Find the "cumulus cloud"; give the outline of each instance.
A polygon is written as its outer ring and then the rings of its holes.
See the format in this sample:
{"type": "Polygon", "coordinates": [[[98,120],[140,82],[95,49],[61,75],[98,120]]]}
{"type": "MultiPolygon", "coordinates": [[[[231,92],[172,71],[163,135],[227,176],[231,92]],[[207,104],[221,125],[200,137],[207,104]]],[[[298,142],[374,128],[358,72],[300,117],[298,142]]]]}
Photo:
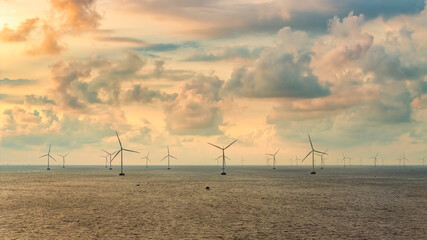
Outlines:
{"type": "Polygon", "coordinates": [[[61,53],[63,51],[67,49],[66,45],[65,44],[60,42],[61,34],[52,27],[52,26],[45,24],[43,27],[43,40],[37,45],[33,46],[29,49],[27,50],[27,54],[32,55],[57,55],[61,53]]]}
{"type": "Polygon", "coordinates": [[[99,25],[101,19],[101,15],[96,11],[96,0],[50,0],[51,5],[53,10],[61,21],[61,28],[64,29],[65,28],[74,33],[89,31],[95,30],[99,25]]]}
{"type": "Polygon", "coordinates": [[[208,61],[206,62],[213,61],[218,61],[227,59],[250,58],[254,58],[258,57],[260,53],[263,49],[262,47],[258,48],[250,49],[248,47],[242,46],[238,46],[234,47],[228,47],[220,49],[210,52],[206,52],[196,54],[191,56],[186,59],[186,61],[208,61]]]}
{"type": "Polygon", "coordinates": [[[36,24],[38,23],[39,19],[40,18],[30,18],[32,19],[27,19],[19,25],[17,29],[16,30],[10,29],[6,24],[4,27],[0,32],[0,40],[4,41],[5,42],[15,42],[26,41],[29,34],[36,28],[36,24]]]}
{"type": "Polygon", "coordinates": [[[126,102],[132,102],[149,103],[153,102],[155,100],[165,101],[169,101],[174,100],[177,96],[177,94],[168,94],[164,92],[162,92],[158,90],[152,90],[146,87],[144,87],[140,85],[134,85],[132,89],[126,91],[125,96],[125,98],[124,96],[126,102]]]}
{"type": "Polygon", "coordinates": [[[198,75],[183,87],[176,100],[172,102],[165,107],[167,129],[173,134],[184,135],[214,135],[220,133],[219,126],[222,122],[222,118],[220,108],[221,99],[219,94],[224,82],[217,77],[198,75]]]}
{"type": "Polygon", "coordinates": [[[48,104],[55,105],[55,101],[51,99],[48,98],[48,96],[37,96],[33,94],[29,95],[26,95],[25,98],[25,104],[33,105],[37,106],[41,106],[48,105],[48,104]]]}
{"type": "Polygon", "coordinates": [[[0,85],[6,86],[7,85],[12,86],[19,85],[23,85],[32,84],[33,82],[32,80],[24,79],[16,79],[2,78],[4,79],[0,79],[0,85]]]}

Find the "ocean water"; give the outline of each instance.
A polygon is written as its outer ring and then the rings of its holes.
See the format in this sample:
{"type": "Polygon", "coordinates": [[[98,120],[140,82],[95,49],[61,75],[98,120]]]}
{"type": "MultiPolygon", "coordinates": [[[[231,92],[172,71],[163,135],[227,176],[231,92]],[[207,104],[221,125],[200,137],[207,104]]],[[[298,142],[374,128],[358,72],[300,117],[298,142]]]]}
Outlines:
{"type": "Polygon", "coordinates": [[[44,166],[0,166],[0,239],[212,239],[427,239],[427,167],[393,167],[389,166],[369,167],[327,167],[322,170],[318,169],[316,175],[311,175],[308,167],[279,166],[276,170],[258,166],[230,166],[226,176],[221,176],[219,168],[215,166],[178,166],[169,171],[163,166],[155,166],[147,169],[142,166],[125,166],[126,176],[118,176],[119,169],[116,165],[111,172],[102,166],[71,166],[64,169],[54,165],[51,171],[46,171],[44,166]]]}

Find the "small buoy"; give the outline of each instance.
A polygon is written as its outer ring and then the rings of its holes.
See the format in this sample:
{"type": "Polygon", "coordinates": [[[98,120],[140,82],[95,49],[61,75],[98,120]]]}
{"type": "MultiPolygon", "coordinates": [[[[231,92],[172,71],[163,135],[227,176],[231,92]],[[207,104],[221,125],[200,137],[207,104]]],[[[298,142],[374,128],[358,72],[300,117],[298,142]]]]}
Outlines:
{"type": "Polygon", "coordinates": [[[204,189],[209,190],[210,190],[210,187],[208,186],[204,189]]]}

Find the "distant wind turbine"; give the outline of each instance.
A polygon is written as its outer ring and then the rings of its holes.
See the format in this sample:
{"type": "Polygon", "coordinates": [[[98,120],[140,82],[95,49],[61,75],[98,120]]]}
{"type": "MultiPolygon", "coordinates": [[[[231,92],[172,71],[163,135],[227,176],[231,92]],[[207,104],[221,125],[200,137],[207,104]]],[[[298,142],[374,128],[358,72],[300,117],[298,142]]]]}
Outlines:
{"type": "Polygon", "coordinates": [[[403,158],[402,156],[401,161],[403,161],[403,167],[407,166],[406,165],[406,161],[408,161],[408,160],[405,155],[405,153],[403,153],[403,158]]]}
{"type": "MultiPolygon", "coordinates": [[[[110,153],[103,149],[102,151],[104,151],[109,157],[109,167],[110,165],[109,170],[112,170],[112,165],[111,165],[113,158],[112,160],[112,155],[113,155],[117,152],[114,152],[110,153]]],[[[106,169],[107,167],[107,159],[106,161],[106,169]]]]}
{"type": "Polygon", "coordinates": [[[370,158],[370,159],[374,159],[374,167],[377,167],[377,163],[378,153],[378,151],[375,156],[371,157],[370,158]]]}
{"type": "Polygon", "coordinates": [[[425,165],[425,157],[424,155],[422,159],[421,159],[423,163],[423,168],[425,165]]]}
{"type": "Polygon", "coordinates": [[[351,158],[345,156],[343,152],[342,153],[343,157],[342,160],[344,164],[344,167],[346,167],[346,161],[344,160],[349,159],[347,160],[351,161],[351,158]]]}
{"type": "Polygon", "coordinates": [[[221,175],[226,175],[225,168],[226,164],[225,161],[225,157],[226,159],[224,151],[233,144],[237,141],[237,139],[235,140],[231,143],[225,147],[223,148],[220,147],[211,143],[207,143],[215,147],[220,149],[221,151],[222,149],[222,154],[223,164],[222,171],[221,175]]]}
{"type": "Polygon", "coordinates": [[[116,136],[117,136],[120,147],[120,151],[119,149],[115,155],[112,160],[114,160],[114,159],[120,152],[121,156],[121,173],[118,175],[123,176],[126,175],[123,172],[123,151],[133,152],[136,153],[140,153],[136,151],[123,148],[123,147],[118,134],[116,130],[116,136]]]}
{"type": "MultiPolygon", "coordinates": [[[[309,134],[308,136],[311,147],[311,151],[305,156],[301,162],[303,162],[311,153],[312,155],[312,170],[311,174],[316,174],[315,170],[314,169],[314,159],[315,153],[319,153],[322,154],[323,152],[318,151],[314,149],[310,136],[309,134]]],[[[323,153],[326,154],[327,156],[327,153],[323,153]]]]}
{"type": "Polygon", "coordinates": [[[146,168],[148,168],[148,162],[152,162],[151,161],[149,158],[149,151],[145,157],[143,157],[141,158],[146,160],[146,168]]]}
{"type": "Polygon", "coordinates": [[[241,162],[242,160],[242,167],[244,167],[244,163],[245,161],[243,157],[242,158],[241,162]]]}
{"type": "Polygon", "coordinates": [[[42,158],[47,156],[48,162],[47,170],[50,170],[50,158],[51,158],[55,161],[57,162],[55,158],[51,155],[50,156],[51,144],[49,144],[49,149],[47,154],[39,157],[42,158]]]}
{"type": "Polygon", "coordinates": [[[276,155],[279,151],[281,149],[279,149],[273,154],[266,153],[266,155],[273,157],[273,169],[276,169],[276,155]]]}
{"type": "Polygon", "coordinates": [[[315,154],[321,157],[321,168],[319,169],[323,169],[325,166],[325,161],[323,156],[325,155],[328,150],[327,150],[321,154],[317,153],[315,154]]]}
{"type": "Polygon", "coordinates": [[[105,158],[105,166],[107,169],[108,165],[107,167],[108,163],[108,155],[102,156],[104,155],[100,155],[101,158],[105,158]]]}
{"type": "Polygon", "coordinates": [[[61,158],[62,156],[63,164],[63,168],[65,168],[65,157],[70,154],[68,153],[65,155],[58,154],[61,158]]]}
{"type": "Polygon", "coordinates": [[[177,158],[171,155],[170,154],[169,148],[167,145],[167,149],[168,153],[161,161],[163,161],[166,157],[168,160],[168,168],[166,169],[170,170],[170,157],[175,158],[173,159],[177,159],[177,158]]]}
{"type": "Polygon", "coordinates": [[[296,163],[296,166],[298,166],[299,159],[296,155],[295,159],[296,163]]]}

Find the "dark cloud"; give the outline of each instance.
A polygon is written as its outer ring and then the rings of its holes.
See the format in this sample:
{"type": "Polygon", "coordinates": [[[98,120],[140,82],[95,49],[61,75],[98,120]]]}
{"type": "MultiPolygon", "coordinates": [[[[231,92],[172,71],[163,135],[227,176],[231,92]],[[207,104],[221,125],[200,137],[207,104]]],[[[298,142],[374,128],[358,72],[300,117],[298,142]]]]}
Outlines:
{"type": "Polygon", "coordinates": [[[265,98],[310,98],[323,97],[329,95],[330,91],[319,83],[317,77],[312,74],[309,66],[310,58],[309,54],[304,54],[296,56],[288,53],[277,53],[276,49],[272,48],[265,51],[253,66],[239,68],[234,70],[230,79],[226,84],[225,89],[233,93],[244,97],[265,98]]]}
{"type": "Polygon", "coordinates": [[[50,99],[46,96],[37,96],[33,94],[29,95],[26,95],[25,98],[25,103],[31,105],[40,106],[49,105],[47,104],[55,105],[55,101],[51,99],[50,99]]]}
{"type": "Polygon", "coordinates": [[[198,48],[199,46],[200,45],[196,42],[186,42],[182,43],[164,43],[152,44],[145,47],[134,48],[135,51],[148,52],[166,52],[175,51],[181,48],[198,48]]]}
{"type": "Polygon", "coordinates": [[[221,133],[218,127],[222,122],[222,118],[219,107],[220,99],[219,93],[224,82],[216,77],[210,77],[199,75],[184,86],[176,100],[172,102],[165,107],[167,129],[173,134],[184,135],[215,135],[221,133]]]}
{"type": "Polygon", "coordinates": [[[150,103],[154,101],[154,100],[165,101],[170,101],[176,99],[176,98],[178,94],[167,94],[167,93],[156,90],[152,90],[146,87],[144,87],[140,85],[134,85],[132,89],[126,91],[125,93],[125,97],[124,97],[126,102],[131,102],[150,103]]]}
{"type": "Polygon", "coordinates": [[[0,85],[7,85],[11,86],[20,85],[26,85],[34,83],[34,81],[26,79],[16,79],[2,78],[4,79],[0,79],[0,85]]]}
{"type": "Polygon", "coordinates": [[[218,61],[227,59],[246,58],[257,58],[264,48],[263,47],[255,48],[251,50],[244,46],[239,46],[237,47],[227,47],[223,49],[220,49],[214,52],[206,52],[193,55],[186,59],[186,61],[218,61]]]}

